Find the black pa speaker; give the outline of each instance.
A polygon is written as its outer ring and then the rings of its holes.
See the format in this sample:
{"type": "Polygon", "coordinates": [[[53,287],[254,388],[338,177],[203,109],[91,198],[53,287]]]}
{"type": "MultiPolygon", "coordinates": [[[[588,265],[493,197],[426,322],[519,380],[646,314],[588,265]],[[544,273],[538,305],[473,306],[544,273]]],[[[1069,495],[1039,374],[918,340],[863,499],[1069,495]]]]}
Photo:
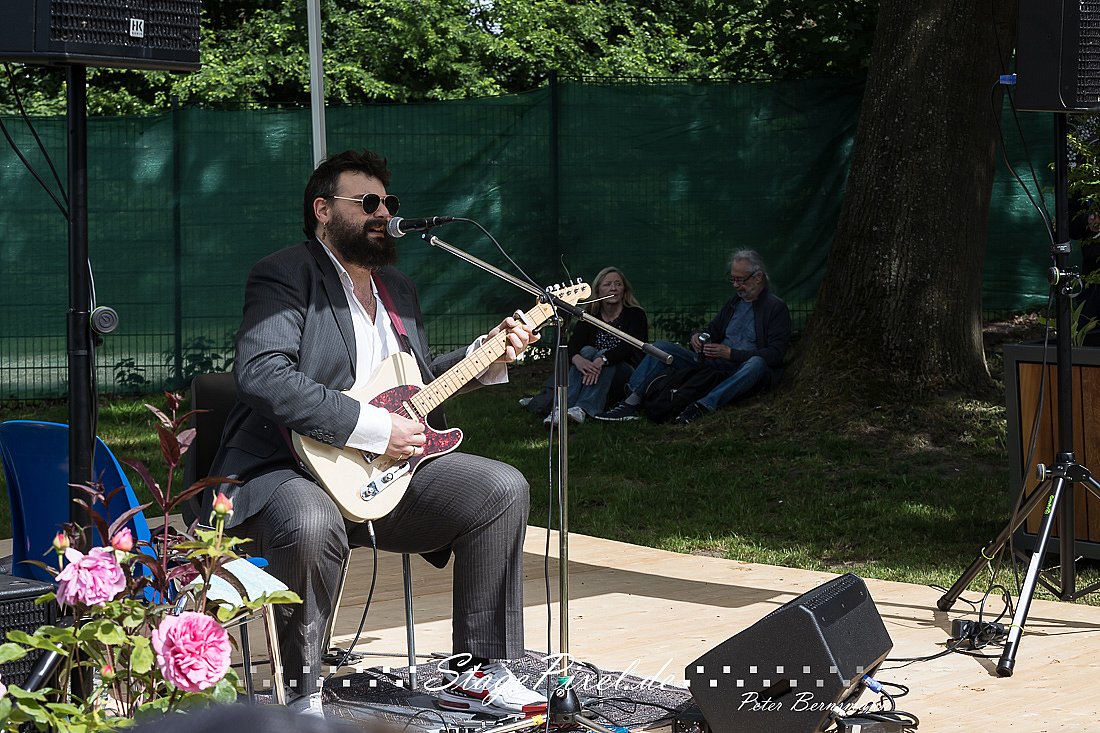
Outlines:
{"type": "Polygon", "coordinates": [[[1100,111],[1100,0],[1018,0],[1015,107],[1022,110],[1060,112],[1083,112],[1100,111]]]}
{"type": "MultiPolygon", "coordinates": [[[[35,600],[44,593],[54,591],[55,587],[50,583],[0,574],[0,640],[6,641],[7,631],[20,630],[32,635],[41,626],[56,623],[59,607],[56,601],[44,604],[36,604],[35,600]]],[[[0,679],[5,684],[23,685],[43,651],[34,651],[21,659],[0,664],[0,679]]]]}
{"type": "Polygon", "coordinates": [[[200,17],[200,0],[0,0],[0,60],[46,65],[53,64],[74,64],[128,68],[191,71],[199,69],[200,17]]]}
{"type": "Polygon", "coordinates": [[[815,733],[832,724],[828,713],[833,704],[846,706],[854,702],[862,690],[861,678],[874,672],[892,648],[891,640],[862,579],[846,573],[794,599],[700,657],[684,670],[691,694],[713,733],[815,733]]]}

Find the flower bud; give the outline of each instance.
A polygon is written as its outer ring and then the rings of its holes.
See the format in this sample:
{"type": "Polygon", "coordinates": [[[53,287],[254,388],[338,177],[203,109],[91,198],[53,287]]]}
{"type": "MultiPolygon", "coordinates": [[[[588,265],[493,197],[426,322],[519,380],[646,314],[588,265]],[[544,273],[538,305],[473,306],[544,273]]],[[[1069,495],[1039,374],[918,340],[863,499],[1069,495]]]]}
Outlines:
{"type": "Polygon", "coordinates": [[[55,552],[59,555],[63,555],[70,547],[70,541],[67,535],[62,532],[58,532],[55,536],[52,545],[55,552]]]}
{"type": "Polygon", "coordinates": [[[104,679],[109,680],[115,677],[115,671],[112,665],[108,662],[102,667],[101,675],[104,679]]]}
{"type": "Polygon", "coordinates": [[[223,493],[219,493],[214,503],[213,508],[214,513],[220,517],[225,517],[232,514],[233,510],[233,505],[231,500],[223,493]]]}
{"type": "Polygon", "coordinates": [[[129,552],[133,549],[134,541],[131,530],[127,527],[124,527],[111,538],[111,546],[116,550],[124,552],[129,552]]]}

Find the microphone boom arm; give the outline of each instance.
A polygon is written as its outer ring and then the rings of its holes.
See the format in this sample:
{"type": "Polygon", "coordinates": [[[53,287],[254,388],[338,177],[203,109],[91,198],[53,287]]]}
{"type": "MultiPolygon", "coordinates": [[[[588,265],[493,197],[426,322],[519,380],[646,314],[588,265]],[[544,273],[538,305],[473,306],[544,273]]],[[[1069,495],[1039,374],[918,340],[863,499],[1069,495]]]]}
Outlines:
{"type": "Polygon", "coordinates": [[[565,312],[576,318],[587,322],[631,345],[665,364],[672,364],[673,356],[650,344],[640,340],[592,316],[583,308],[570,304],[531,284],[519,279],[425,231],[421,236],[426,242],[494,275],[520,289],[530,293],[541,299],[548,301],[560,312],[565,312]]]}

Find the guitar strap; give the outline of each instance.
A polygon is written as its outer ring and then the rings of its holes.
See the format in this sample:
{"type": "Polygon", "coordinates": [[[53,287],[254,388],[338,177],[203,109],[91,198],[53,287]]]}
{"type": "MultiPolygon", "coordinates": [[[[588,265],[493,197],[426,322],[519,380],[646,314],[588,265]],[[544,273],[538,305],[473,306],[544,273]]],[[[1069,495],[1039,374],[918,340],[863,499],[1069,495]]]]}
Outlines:
{"type": "Polygon", "coordinates": [[[381,278],[377,276],[377,272],[372,272],[372,278],[380,298],[390,317],[392,323],[399,336],[403,338],[404,342],[411,345],[407,332],[387,289],[381,278]]]}
{"type": "MultiPolygon", "coordinates": [[[[372,279],[377,290],[380,298],[398,335],[411,351],[411,343],[403,322],[397,312],[392,299],[385,285],[376,272],[372,272],[372,279]]],[[[294,459],[298,465],[307,475],[311,475],[306,464],[300,457],[295,449],[287,428],[280,426],[280,431],[294,459]]]]}

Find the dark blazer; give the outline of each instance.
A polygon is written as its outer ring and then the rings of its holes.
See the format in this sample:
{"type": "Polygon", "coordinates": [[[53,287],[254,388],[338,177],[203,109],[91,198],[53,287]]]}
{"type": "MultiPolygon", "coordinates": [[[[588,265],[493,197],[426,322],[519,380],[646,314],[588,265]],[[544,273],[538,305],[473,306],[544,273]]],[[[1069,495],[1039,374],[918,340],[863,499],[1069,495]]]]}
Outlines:
{"type": "MultiPolygon", "coordinates": [[[[792,330],[790,312],[785,302],[765,288],[753,303],[754,322],[757,348],[753,350],[733,350],[730,357],[731,364],[739,365],[755,355],[763,358],[768,367],[769,375],[768,387],[776,386],[782,375],[785,354],[790,342],[792,330]]],[[[712,335],[716,342],[721,340],[732,317],[735,307],[740,301],[739,296],[734,295],[724,306],[704,330],[712,335]]]]}
{"type": "MultiPolygon", "coordinates": [[[[234,370],[238,400],[227,419],[221,445],[211,467],[211,475],[234,477],[243,483],[219,487],[235,504],[230,526],[240,523],[260,509],[280,484],[304,473],[295,460],[286,428],[339,448],[346,444],[359,418],[359,404],[341,392],[354,384],[355,340],[349,305],[335,267],[319,242],[313,240],[277,252],[259,261],[250,272],[246,288],[242,323],[237,338],[234,370]]],[[[402,346],[416,358],[425,384],[465,356],[464,348],[431,360],[417,293],[409,277],[387,266],[377,272],[408,335],[402,346]]],[[[436,429],[446,426],[441,410],[429,415],[429,421],[436,429]]]]}

